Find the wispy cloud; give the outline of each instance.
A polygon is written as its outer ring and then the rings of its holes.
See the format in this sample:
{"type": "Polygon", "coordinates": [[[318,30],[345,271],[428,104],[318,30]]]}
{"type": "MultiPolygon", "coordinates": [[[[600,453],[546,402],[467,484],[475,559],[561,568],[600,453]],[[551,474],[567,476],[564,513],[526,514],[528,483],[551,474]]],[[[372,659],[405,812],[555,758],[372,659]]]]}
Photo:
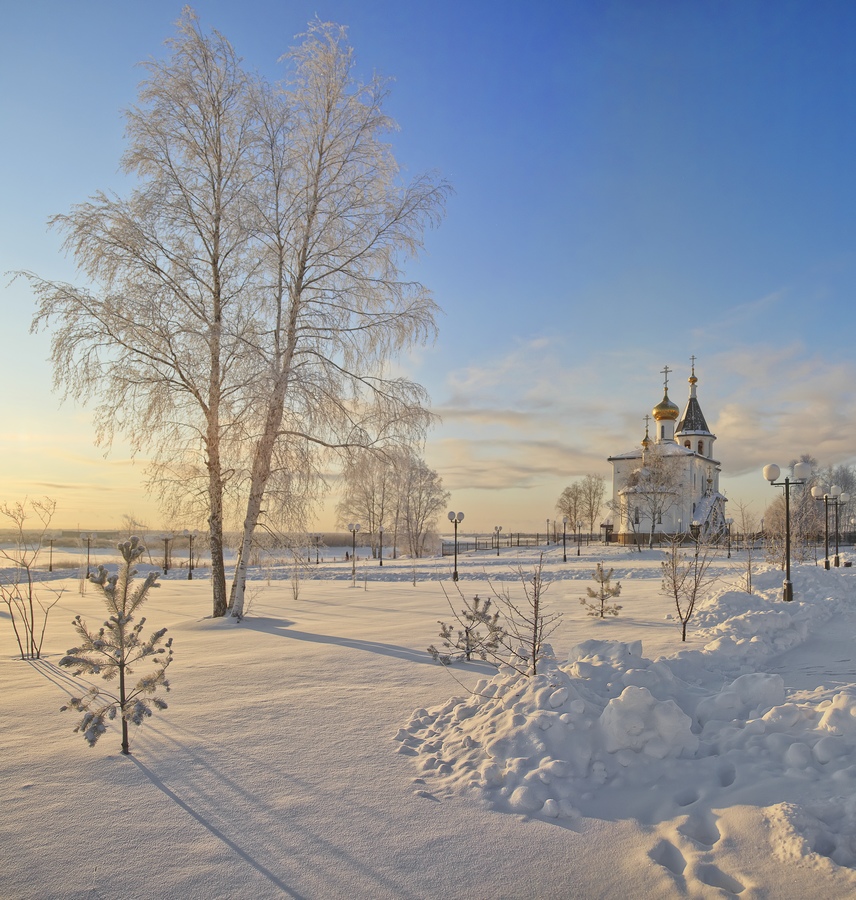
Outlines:
{"type": "MultiPolygon", "coordinates": [[[[615,354],[592,352],[568,366],[569,349],[558,339],[515,347],[510,353],[482,367],[474,366],[449,374],[449,394],[437,409],[443,420],[429,442],[429,458],[452,491],[473,497],[472,503],[498,502],[485,496],[490,492],[538,494],[541,507],[550,509],[563,485],[589,472],[612,475],[606,457],[636,447],[644,434],[643,418],[662,397],[662,361],[649,351],[615,354]]],[[[744,343],[701,356],[698,348],[698,396],[710,426],[718,437],[716,448],[725,480],[758,471],[770,460],[785,464],[800,453],[810,452],[825,464],[856,459],[856,362],[829,359],[796,341],[786,346],[744,343]]],[[[676,370],[670,383],[670,396],[682,408],[687,398],[688,359],[682,374],[679,359],[669,361],[676,370]]],[[[745,316],[760,315],[779,301],[772,293],[744,310],[745,316]]]]}

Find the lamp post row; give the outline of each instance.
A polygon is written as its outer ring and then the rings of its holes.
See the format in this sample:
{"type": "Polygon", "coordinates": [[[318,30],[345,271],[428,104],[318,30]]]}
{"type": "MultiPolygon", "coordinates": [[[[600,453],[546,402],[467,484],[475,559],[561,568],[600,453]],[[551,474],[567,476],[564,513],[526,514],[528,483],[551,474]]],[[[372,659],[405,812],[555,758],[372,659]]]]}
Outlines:
{"type": "Polygon", "coordinates": [[[835,512],[835,547],[834,566],[838,568],[840,564],[839,551],[839,508],[841,504],[849,502],[850,496],[847,492],[843,492],[837,485],[832,485],[827,492],[821,485],[815,485],[811,490],[812,497],[818,500],[822,499],[824,503],[825,523],[825,553],[824,566],[827,571],[830,567],[829,552],[829,504],[833,505],[835,512]]]}

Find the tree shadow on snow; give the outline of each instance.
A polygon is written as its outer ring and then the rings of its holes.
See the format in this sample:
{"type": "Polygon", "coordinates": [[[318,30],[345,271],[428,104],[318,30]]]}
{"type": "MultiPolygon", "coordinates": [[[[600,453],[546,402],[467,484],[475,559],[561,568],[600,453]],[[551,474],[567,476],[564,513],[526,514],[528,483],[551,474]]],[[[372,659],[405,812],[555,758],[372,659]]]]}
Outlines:
{"type": "MultiPolygon", "coordinates": [[[[293,623],[287,620],[267,619],[252,617],[243,620],[240,626],[292,639],[315,643],[335,645],[340,647],[392,657],[415,663],[436,666],[437,664],[427,652],[408,647],[367,640],[299,631],[290,628],[293,623]]],[[[467,665],[467,670],[492,676],[496,672],[496,668],[488,663],[471,661],[467,665]]]]}
{"type": "Polygon", "coordinates": [[[152,784],[226,846],[285,894],[297,900],[304,900],[303,895],[288,887],[284,882],[198,812],[189,804],[183,800],[160,779],[157,775],[133,755],[128,758],[134,763],[152,784]]]}

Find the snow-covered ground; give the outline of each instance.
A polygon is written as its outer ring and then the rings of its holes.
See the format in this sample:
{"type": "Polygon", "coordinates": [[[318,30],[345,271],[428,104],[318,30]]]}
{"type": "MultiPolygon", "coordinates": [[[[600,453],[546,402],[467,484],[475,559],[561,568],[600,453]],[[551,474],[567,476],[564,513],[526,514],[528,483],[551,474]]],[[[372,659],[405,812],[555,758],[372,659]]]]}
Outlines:
{"type": "MultiPolygon", "coordinates": [[[[0,612],[0,896],[12,898],[472,898],[856,897],[856,568],[794,567],[795,603],[781,603],[781,571],[760,564],[752,597],[739,590],[742,555],[716,561],[720,581],[698,610],[683,645],[670,603],[660,592],[660,554],[590,546],[564,564],[558,547],[547,555],[548,606],[565,617],[550,639],[556,657],[528,681],[480,662],[441,667],[426,652],[457,600],[448,560],[359,562],[354,586],[349,562],[322,563],[293,578],[291,568],[263,567],[249,587],[250,615],[240,623],[210,619],[210,586],[203,574],[170,573],[143,610],[151,627],[167,626],[176,646],[169,708],[132,733],[132,756],[122,757],[114,727],[91,749],[73,730],[76,717],[58,710],[81,686],[57,661],[75,641],[70,621],[77,613],[97,623],[103,608],[93,585],[82,594],[77,572],[55,573],[67,589],[50,618],[42,661],[17,660],[8,615],[0,612]],[[580,604],[596,562],[603,559],[623,585],[620,617],[595,621],[580,604]]],[[[466,596],[490,594],[488,579],[518,592],[516,568],[529,572],[537,560],[531,551],[505,550],[460,558],[460,587],[466,596]]]]}

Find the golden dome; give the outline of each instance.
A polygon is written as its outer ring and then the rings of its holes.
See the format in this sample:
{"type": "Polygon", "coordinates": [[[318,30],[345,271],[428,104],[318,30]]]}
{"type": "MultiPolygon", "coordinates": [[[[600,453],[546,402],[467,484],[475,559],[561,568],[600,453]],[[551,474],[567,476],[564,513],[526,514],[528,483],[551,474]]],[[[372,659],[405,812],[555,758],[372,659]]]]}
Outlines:
{"type": "Polygon", "coordinates": [[[679,408],[668,398],[668,394],[666,390],[662,401],[652,409],[653,418],[657,421],[664,420],[677,420],[680,414],[679,408]]]}

